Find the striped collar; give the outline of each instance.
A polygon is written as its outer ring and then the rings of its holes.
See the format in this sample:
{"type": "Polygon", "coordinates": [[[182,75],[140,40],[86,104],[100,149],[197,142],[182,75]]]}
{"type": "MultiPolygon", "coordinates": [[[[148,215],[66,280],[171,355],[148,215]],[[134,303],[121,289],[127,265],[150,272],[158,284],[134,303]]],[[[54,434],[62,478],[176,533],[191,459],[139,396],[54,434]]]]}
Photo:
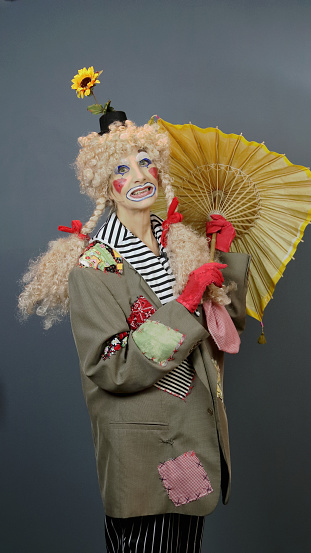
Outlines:
{"type": "MultiPolygon", "coordinates": [[[[116,214],[117,213],[112,212],[104,224],[93,237],[92,241],[96,240],[107,244],[116,250],[120,247],[128,245],[134,242],[142,242],[134,235],[121,223],[116,214]]],[[[167,257],[165,250],[161,243],[162,227],[162,219],[155,214],[151,214],[150,217],[151,225],[153,233],[159,245],[160,251],[160,255],[167,257]]]]}
{"type": "Polygon", "coordinates": [[[120,221],[113,212],[106,222],[92,239],[110,246],[120,254],[141,276],[157,296],[163,305],[175,298],[173,291],[173,287],[175,283],[175,278],[170,267],[169,259],[164,248],[161,243],[162,227],[162,219],[153,214],[150,215],[152,231],[158,243],[160,256],[156,256],[139,238],[134,236],[120,221]]]}

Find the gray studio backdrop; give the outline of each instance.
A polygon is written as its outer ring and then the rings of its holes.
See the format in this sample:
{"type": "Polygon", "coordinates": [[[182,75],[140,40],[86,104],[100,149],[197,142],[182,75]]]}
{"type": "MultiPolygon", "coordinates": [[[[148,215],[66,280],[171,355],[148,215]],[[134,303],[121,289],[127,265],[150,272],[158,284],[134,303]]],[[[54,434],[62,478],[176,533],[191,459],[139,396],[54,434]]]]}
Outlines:
{"type": "MultiPolygon", "coordinates": [[[[294,163],[310,166],[311,158],[311,6],[309,1],[175,0],[0,0],[1,110],[1,258],[2,281],[1,430],[1,550],[5,553],[99,553],[104,551],[103,514],[98,488],[89,421],[80,387],[78,362],[68,320],[45,333],[35,317],[21,326],[16,317],[17,281],[26,268],[28,259],[45,250],[48,241],[58,237],[57,225],[69,225],[72,219],[87,220],[93,207],[79,192],[72,165],[77,153],[77,137],[97,129],[97,118],[86,111],[88,100],[77,99],[69,82],[80,67],[92,65],[104,70],[96,95],[102,102],[110,98],[114,107],[124,110],[135,123],[144,124],[154,112],[172,123],[192,122],[200,126],[217,126],[225,132],[243,133],[248,140],[265,141],[268,148],[285,154],[294,163]]],[[[282,278],[265,313],[265,328],[268,342],[264,347],[256,344],[261,325],[249,317],[240,355],[227,357],[225,390],[231,435],[233,474],[232,497],[227,507],[220,506],[207,520],[202,553],[299,553],[311,551],[310,516],[310,330],[311,233],[308,227],[304,240],[282,278]]]]}

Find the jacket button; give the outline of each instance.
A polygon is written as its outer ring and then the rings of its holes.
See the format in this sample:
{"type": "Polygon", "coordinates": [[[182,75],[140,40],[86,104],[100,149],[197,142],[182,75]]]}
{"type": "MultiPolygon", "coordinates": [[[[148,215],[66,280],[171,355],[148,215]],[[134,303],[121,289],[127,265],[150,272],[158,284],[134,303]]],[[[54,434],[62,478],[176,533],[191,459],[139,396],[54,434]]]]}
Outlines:
{"type": "Polygon", "coordinates": [[[210,416],[211,415],[212,417],[213,413],[213,410],[210,408],[207,409],[207,410],[210,416]]]}

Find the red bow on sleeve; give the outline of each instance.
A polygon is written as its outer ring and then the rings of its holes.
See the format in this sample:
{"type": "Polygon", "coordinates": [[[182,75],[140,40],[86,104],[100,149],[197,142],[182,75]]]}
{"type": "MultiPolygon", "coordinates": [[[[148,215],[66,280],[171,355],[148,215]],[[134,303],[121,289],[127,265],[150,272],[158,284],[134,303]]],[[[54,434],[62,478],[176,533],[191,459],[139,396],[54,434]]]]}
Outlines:
{"type": "Polygon", "coordinates": [[[72,233],[73,234],[77,234],[79,238],[83,240],[88,239],[90,238],[88,234],[81,234],[82,224],[80,220],[73,220],[72,223],[72,227],[58,226],[58,230],[64,232],[72,233]]]}
{"type": "Polygon", "coordinates": [[[165,248],[167,244],[167,235],[169,228],[170,225],[175,223],[182,222],[183,218],[183,215],[179,213],[175,212],[175,210],[177,207],[179,202],[177,198],[178,197],[174,197],[170,205],[168,211],[167,218],[166,220],[162,222],[162,226],[163,230],[161,237],[161,243],[165,248]]]}

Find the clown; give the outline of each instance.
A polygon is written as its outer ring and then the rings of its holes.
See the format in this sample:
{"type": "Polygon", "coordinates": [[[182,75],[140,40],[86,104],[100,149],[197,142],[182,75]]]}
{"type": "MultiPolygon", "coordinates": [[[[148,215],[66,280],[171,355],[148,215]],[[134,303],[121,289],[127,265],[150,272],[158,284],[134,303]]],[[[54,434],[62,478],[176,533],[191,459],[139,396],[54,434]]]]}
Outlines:
{"type": "MultiPolygon", "coordinates": [[[[205,312],[220,308],[229,314],[238,332],[244,329],[247,276],[249,260],[247,255],[222,252],[217,262],[210,262],[206,239],[184,226],[175,210],[176,203],[168,170],[169,138],[154,125],[138,127],[121,112],[114,112],[115,123],[101,116],[101,134],[93,133],[79,139],[81,149],[75,164],[82,191],[96,202],[94,213],[85,225],[76,220],[70,228],[60,227],[72,235],[50,243],[48,252],[31,265],[25,279],[26,286],[20,297],[20,309],[25,315],[35,312],[44,317],[46,329],[70,310],[71,324],[80,362],[83,389],[91,420],[100,489],[106,513],[106,540],[108,552],[146,552],[161,553],[168,550],[200,553],[204,519],[216,507],[221,489],[224,503],[228,502],[230,482],[230,464],[227,422],[223,400],[223,353],[212,324],[203,312],[202,299],[209,307],[205,312]],[[161,188],[166,196],[169,212],[165,223],[152,211],[161,188]],[[111,207],[110,216],[90,241],[89,237],[107,206],[111,207]]],[[[224,237],[222,221],[216,220],[218,249],[229,250],[230,243],[224,237]]]]}

